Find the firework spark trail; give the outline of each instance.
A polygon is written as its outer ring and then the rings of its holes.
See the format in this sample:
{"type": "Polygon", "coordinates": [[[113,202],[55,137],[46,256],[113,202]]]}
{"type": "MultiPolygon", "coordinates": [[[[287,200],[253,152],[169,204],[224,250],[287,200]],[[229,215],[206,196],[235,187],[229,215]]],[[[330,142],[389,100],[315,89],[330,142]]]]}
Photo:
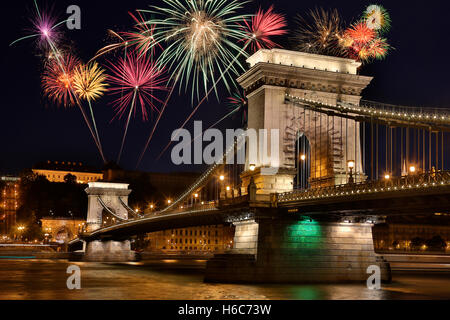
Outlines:
{"type": "MultiPolygon", "coordinates": [[[[182,125],[181,128],[177,129],[175,136],[171,140],[161,152],[158,156],[156,160],[158,160],[165,152],[170,146],[175,139],[177,138],[179,133],[193,116],[197,111],[199,108],[208,97],[208,96],[217,85],[222,78],[221,76],[216,79],[216,80],[213,85],[202,99],[187,118],[182,125]]],[[[238,54],[231,63],[224,71],[225,74],[231,67],[234,63],[234,62],[238,60],[240,56],[240,54],[238,54]]],[[[245,50],[250,43],[249,41],[244,47],[241,52],[245,52],[245,50]]]]}
{"type": "MultiPolygon", "coordinates": [[[[220,119],[206,129],[205,130],[205,131],[212,128],[221,123],[221,122],[241,109],[241,107],[238,107],[225,115],[220,119]]],[[[204,132],[203,132],[199,134],[191,140],[191,143],[197,139],[198,138],[202,136],[204,132]]]]}
{"type": "Polygon", "coordinates": [[[134,110],[134,106],[137,92],[137,89],[135,89],[134,92],[131,104],[130,109],[127,120],[127,125],[126,123],[125,129],[122,140],[120,149],[116,163],[118,164],[120,161],[123,150],[124,145],[127,134],[128,128],[129,123],[131,118],[132,112],[134,110]]]}
{"type": "Polygon", "coordinates": [[[98,143],[101,149],[102,149],[100,138],[98,131],[92,106],[92,101],[102,96],[106,90],[107,84],[105,83],[106,77],[102,68],[100,68],[96,62],[91,62],[87,64],[79,66],[75,69],[73,83],[75,94],[77,94],[79,98],[87,100],[90,111],[91,117],[98,143]]]}
{"type": "Polygon", "coordinates": [[[125,132],[122,141],[118,158],[119,163],[132,113],[136,111],[136,104],[139,102],[143,120],[144,121],[148,120],[148,113],[145,105],[149,105],[151,110],[161,113],[152,101],[155,100],[159,103],[163,103],[153,93],[154,90],[169,90],[165,85],[167,80],[164,69],[159,69],[153,61],[146,56],[140,57],[135,53],[130,53],[124,58],[120,58],[117,64],[110,63],[109,68],[113,75],[109,78],[113,86],[111,90],[112,94],[120,92],[121,96],[112,103],[115,105],[116,114],[113,119],[117,117],[121,118],[129,106],[130,109],[125,128],[125,132]]]}
{"type": "Polygon", "coordinates": [[[129,12],[129,14],[132,18],[137,24],[135,27],[136,31],[122,32],[117,32],[112,30],[108,30],[108,32],[112,37],[117,38],[119,42],[109,44],[98,50],[95,55],[91,60],[91,61],[96,59],[110,52],[117,50],[121,48],[125,48],[125,56],[126,56],[128,47],[135,46],[135,50],[139,53],[139,57],[144,56],[148,51],[152,55],[154,55],[155,49],[157,47],[163,50],[163,47],[158,43],[154,43],[154,39],[153,35],[154,31],[154,26],[148,27],[139,11],[139,18],[129,12]]]}
{"type": "MultiPolygon", "coordinates": [[[[75,101],[81,112],[87,126],[90,131],[96,145],[104,162],[105,163],[106,163],[106,159],[104,155],[102,147],[97,139],[95,134],[89,121],[84,109],[83,108],[78,96],[75,92],[72,83],[69,83],[69,87],[70,89],[74,94],[75,101]]],[[[66,72],[64,68],[59,59],[60,55],[59,51],[55,45],[54,47],[50,39],[49,41],[50,47],[51,47],[54,53],[56,59],[60,65],[62,71],[66,74],[66,72]]]]}
{"type": "MultiPolygon", "coordinates": [[[[148,138],[144,147],[144,148],[139,157],[136,167],[137,168],[141,162],[146,151],[151,141],[158,124],[171,97],[175,87],[175,85],[173,85],[168,95],[167,96],[165,101],[156,121],[148,138]]],[[[178,78],[177,76],[176,81],[178,78]]]]}
{"type": "MultiPolygon", "coordinates": [[[[103,152],[102,146],[101,146],[99,141],[98,141],[93,129],[84,110],[77,94],[76,94],[74,89],[72,83],[69,83],[70,90],[74,93],[74,97],[77,104],[90,131],[96,145],[104,162],[105,163],[106,163],[106,159],[103,152]]],[[[55,58],[58,62],[63,73],[67,76],[66,71],[61,61],[60,60],[61,55],[59,50],[50,38],[48,38],[48,42],[51,49],[53,53],[55,58]]]]}

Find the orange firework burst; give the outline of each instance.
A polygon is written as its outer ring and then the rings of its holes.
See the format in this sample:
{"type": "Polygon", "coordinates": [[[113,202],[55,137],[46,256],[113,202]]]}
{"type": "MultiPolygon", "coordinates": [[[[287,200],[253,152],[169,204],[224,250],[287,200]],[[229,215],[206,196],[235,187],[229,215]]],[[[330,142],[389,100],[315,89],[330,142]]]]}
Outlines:
{"type": "Polygon", "coordinates": [[[80,63],[79,59],[70,54],[65,54],[57,58],[53,58],[49,60],[45,68],[42,78],[42,84],[44,91],[44,95],[54,102],[62,105],[66,107],[71,106],[75,104],[75,97],[72,86],[73,82],[74,71],[80,63]]]}
{"type": "Polygon", "coordinates": [[[365,44],[375,39],[376,35],[377,35],[375,31],[374,30],[369,28],[366,23],[362,22],[361,22],[354,25],[346,30],[346,35],[354,41],[360,43],[365,44]]]}

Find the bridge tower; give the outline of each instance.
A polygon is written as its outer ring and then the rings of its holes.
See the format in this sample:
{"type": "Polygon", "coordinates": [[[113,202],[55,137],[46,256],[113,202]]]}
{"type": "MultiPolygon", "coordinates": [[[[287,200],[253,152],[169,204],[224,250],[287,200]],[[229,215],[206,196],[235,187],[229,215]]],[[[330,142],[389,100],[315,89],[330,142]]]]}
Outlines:
{"type": "MultiPolygon", "coordinates": [[[[129,184],[106,182],[91,182],[85,190],[88,196],[87,231],[92,232],[104,226],[106,216],[111,219],[124,220],[128,220],[128,213],[131,209],[128,206],[128,197],[132,190],[128,189],[129,184]]],[[[84,255],[83,260],[88,261],[103,261],[114,262],[131,261],[135,260],[135,254],[131,249],[130,239],[114,239],[105,239],[89,241],[84,245],[84,255]]]]}
{"type": "MultiPolygon", "coordinates": [[[[241,175],[244,193],[253,176],[259,194],[268,194],[278,192],[287,192],[293,190],[293,181],[296,174],[295,163],[295,144],[298,136],[303,134],[310,142],[310,174],[309,185],[313,188],[348,183],[347,161],[351,160],[355,162],[354,181],[358,182],[367,179],[363,172],[359,125],[353,120],[334,117],[285,102],[286,94],[301,98],[335,105],[339,102],[359,104],[362,90],[371,82],[372,77],[358,75],[357,71],[361,63],[348,59],[276,49],[259,51],[247,60],[251,68],[238,79],[248,98],[248,128],[257,130],[266,129],[269,136],[271,129],[279,129],[278,158],[271,157],[272,164],[259,162],[250,165],[247,153],[245,172],[241,175]],[[279,167],[276,174],[261,174],[261,167],[279,167]],[[257,168],[251,172],[249,165],[257,168]]],[[[267,155],[271,156],[271,146],[269,137],[267,155]]]]}
{"type": "Polygon", "coordinates": [[[234,220],[235,230],[233,249],[228,253],[216,256],[208,261],[205,280],[209,281],[254,282],[321,282],[366,281],[368,267],[375,265],[380,268],[382,281],[390,281],[390,267],[383,258],[375,254],[372,237],[372,222],[357,217],[350,222],[338,215],[324,214],[308,218],[308,212],[293,212],[269,205],[273,198],[269,195],[292,191],[296,173],[296,140],[303,135],[309,140],[310,188],[317,188],[351,183],[347,170],[348,161],[353,161],[353,182],[360,182],[366,179],[363,169],[359,124],[354,120],[330,113],[322,113],[307,104],[308,100],[336,106],[341,102],[359,105],[362,91],[373,78],[359,75],[357,71],[361,64],[353,60],[277,49],[259,51],[248,59],[251,68],[238,79],[248,98],[248,129],[265,129],[269,138],[271,129],[279,130],[278,140],[267,139],[267,150],[257,150],[268,155],[266,162],[249,163],[249,146],[247,146],[245,170],[242,174],[242,193],[249,193],[248,197],[253,209],[234,220]],[[305,101],[305,105],[287,103],[289,97],[297,97],[299,101],[305,101]],[[271,143],[278,143],[278,148],[272,148],[271,143]],[[278,153],[278,157],[272,154],[272,149],[278,153]]]}
{"type": "Polygon", "coordinates": [[[88,195],[88,206],[87,223],[88,231],[93,231],[100,228],[102,225],[102,219],[105,208],[102,203],[119,217],[124,220],[128,220],[128,210],[120,203],[128,204],[128,197],[131,192],[128,188],[128,184],[121,183],[101,182],[91,182],[85,190],[88,195]]]}

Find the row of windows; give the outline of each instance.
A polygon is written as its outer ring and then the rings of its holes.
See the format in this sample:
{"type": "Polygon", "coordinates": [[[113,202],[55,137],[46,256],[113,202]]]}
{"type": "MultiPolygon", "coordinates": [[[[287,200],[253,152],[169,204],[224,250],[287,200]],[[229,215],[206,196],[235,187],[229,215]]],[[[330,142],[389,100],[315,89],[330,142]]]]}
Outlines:
{"type": "MultiPolygon", "coordinates": [[[[98,177],[88,177],[84,176],[82,177],[77,177],[77,179],[80,179],[84,181],[94,181],[98,180],[98,177]]],[[[53,174],[54,175],[48,174],[47,173],[47,178],[50,179],[54,179],[59,178],[57,179],[62,179],[66,176],[61,175],[57,175],[53,174]]]]}
{"type": "MultiPolygon", "coordinates": [[[[210,236],[212,232],[204,230],[206,231],[199,230],[197,233],[197,230],[184,230],[184,235],[187,236],[197,236],[197,234],[200,236],[204,235],[205,236],[210,236]]],[[[183,230],[172,230],[172,235],[183,235],[183,230]]],[[[213,235],[218,236],[218,232],[216,229],[213,235]]]]}
{"type": "MultiPolygon", "coordinates": [[[[194,250],[205,251],[209,251],[212,249],[209,247],[199,247],[185,246],[186,247],[179,246],[181,247],[174,246],[176,247],[172,246],[169,248],[172,250],[194,250]]],[[[218,250],[219,249],[218,247],[214,247],[214,250],[218,250]]],[[[161,249],[166,250],[166,248],[165,246],[161,249]]]]}
{"type": "MultiPolygon", "coordinates": [[[[181,244],[183,243],[183,239],[170,239],[170,243],[173,244],[181,244]]],[[[184,242],[186,245],[189,241],[190,244],[197,244],[197,239],[184,239],[184,242]]],[[[209,239],[207,240],[199,240],[199,244],[210,244],[211,242],[211,240],[209,239]]],[[[215,240],[215,244],[218,244],[218,240],[216,238],[215,240]]]]}

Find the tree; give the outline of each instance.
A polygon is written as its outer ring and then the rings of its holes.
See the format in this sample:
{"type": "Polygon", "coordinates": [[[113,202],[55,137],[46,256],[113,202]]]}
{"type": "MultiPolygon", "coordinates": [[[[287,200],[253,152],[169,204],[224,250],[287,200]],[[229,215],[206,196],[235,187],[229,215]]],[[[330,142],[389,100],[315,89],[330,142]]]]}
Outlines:
{"type": "Polygon", "coordinates": [[[68,184],[74,184],[78,181],[77,180],[76,176],[69,173],[68,174],[64,176],[64,182],[68,184]]]}
{"type": "Polygon", "coordinates": [[[445,251],[447,244],[445,240],[440,236],[439,235],[435,235],[430,239],[426,241],[427,247],[428,245],[429,250],[434,251],[445,251]]]}
{"type": "Polygon", "coordinates": [[[424,239],[419,237],[416,237],[411,240],[411,247],[416,250],[421,248],[425,243],[425,241],[424,239]]]}
{"type": "Polygon", "coordinates": [[[21,205],[17,212],[17,220],[22,223],[29,220],[32,212],[36,215],[37,219],[41,219],[42,217],[49,216],[51,211],[55,216],[64,217],[76,217],[85,218],[87,210],[87,196],[84,190],[85,186],[75,183],[57,183],[49,182],[44,176],[32,175],[26,175],[21,179],[20,186],[21,191],[20,196],[20,201],[21,205]]]}

